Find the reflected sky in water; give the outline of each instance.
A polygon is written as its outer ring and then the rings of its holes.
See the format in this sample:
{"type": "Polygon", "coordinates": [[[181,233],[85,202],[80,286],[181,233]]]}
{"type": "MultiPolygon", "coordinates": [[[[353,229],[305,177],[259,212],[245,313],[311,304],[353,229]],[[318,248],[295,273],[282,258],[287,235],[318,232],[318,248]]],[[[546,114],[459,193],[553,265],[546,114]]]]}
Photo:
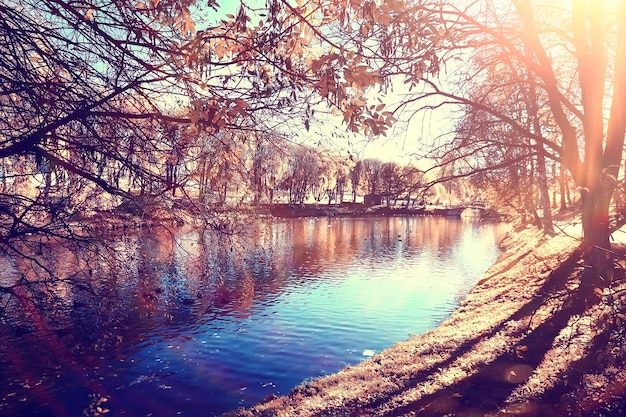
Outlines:
{"type": "MultiPolygon", "coordinates": [[[[53,307],[33,306],[26,320],[20,319],[27,302],[4,301],[5,323],[1,350],[0,412],[47,416],[79,415],[105,403],[111,414],[136,416],[213,415],[258,402],[270,394],[284,394],[303,381],[333,372],[362,360],[400,340],[428,330],[447,317],[498,255],[497,245],[505,227],[438,217],[392,217],[388,218],[314,218],[259,221],[249,225],[241,235],[225,236],[210,231],[151,229],[130,232],[98,247],[98,256],[57,246],[47,255],[59,274],[71,275],[82,281],[81,287],[57,285],[53,307]]],[[[28,267],[11,258],[3,266],[5,281],[30,272],[28,267]]]]}

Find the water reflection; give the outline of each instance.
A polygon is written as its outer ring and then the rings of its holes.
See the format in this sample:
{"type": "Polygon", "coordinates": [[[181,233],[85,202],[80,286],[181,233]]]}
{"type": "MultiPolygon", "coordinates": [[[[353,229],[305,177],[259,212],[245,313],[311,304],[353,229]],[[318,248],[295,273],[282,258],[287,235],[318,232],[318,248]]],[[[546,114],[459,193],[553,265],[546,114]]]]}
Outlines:
{"type": "MultiPolygon", "coordinates": [[[[46,285],[48,292],[31,285],[21,298],[2,296],[3,320],[0,356],[0,413],[35,415],[80,415],[84,410],[93,414],[102,398],[107,398],[106,406],[116,415],[212,415],[256,402],[268,395],[285,393],[305,379],[336,371],[413,334],[429,330],[446,316],[498,255],[496,245],[502,231],[499,226],[464,222],[457,219],[421,217],[362,218],[334,218],[271,220],[253,223],[242,235],[229,236],[195,230],[156,228],[143,228],[89,248],[49,245],[48,263],[58,276],[70,276],[81,285],[70,286],[62,281],[46,285]],[[35,304],[31,296],[51,293],[35,304]]],[[[5,286],[25,275],[34,279],[33,263],[4,259],[2,281],[5,286]]]]}

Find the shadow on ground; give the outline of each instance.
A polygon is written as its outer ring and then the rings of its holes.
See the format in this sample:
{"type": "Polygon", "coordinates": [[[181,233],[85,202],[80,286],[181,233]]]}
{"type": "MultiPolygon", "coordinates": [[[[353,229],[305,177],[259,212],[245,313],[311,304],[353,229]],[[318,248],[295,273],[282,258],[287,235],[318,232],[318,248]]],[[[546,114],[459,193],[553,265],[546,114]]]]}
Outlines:
{"type": "MultiPolygon", "coordinates": [[[[623,351],[622,329],[617,327],[613,317],[607,317],[610,321],[598,326],[598,331],[590,335],[590,341],[584,355],[570,364],[557,378],[558,382],[537,396],[519,401],[510,401],[511,395],[535,373],[553,347],[559,335],[568,330],[576,332],[572,325],[572,321],[592,319],[594,315],[593,307],[606,301],[599,297],[593,300],[582,300],[576,291],[562,291],[568,281],[578,281],[583,269],[580,251],[576,251],[561,267],[552,272],[540,292],[544,296],[534,298],[510,318],[514,320],[532,315],[547,300],[559,300],[560,308],[552,315],[520,340],[516,346],[483,367],[475,374],[431,395],[425,396],[419,400],[377,415],[388,417],[411,415],[428,416],[485,416],[489,415],[542,416],[609,416],[614,417],[626,415],[625,384],[623,380],[613,380],[600,391],[605,394],[592,397],[581,395],[580,391],[585,389],[585,377],[602,375],[606,366],[623,366],[623,357],[616,357],[611,351],[617,349],[623,351]]],[[[459,347],[458,354],[472,350],[477,340],[472,340],[459,347]]],[[[367,414],[367,408],[352,411],[352,417],[367,414]]],[[[492,336],[503,329],[499,325],[491,333],[480,338],[492,336]]],[[[622,247],[620,257],[625,257],[626,253],[622,247]]],[[[597,380],[596,383],[599,389],[603,381],[597,380]]],[[[616,288],[625,283],[615,282],[616,288]]],[[[441,368],[449,363],[440,363],[441,368]]]]}

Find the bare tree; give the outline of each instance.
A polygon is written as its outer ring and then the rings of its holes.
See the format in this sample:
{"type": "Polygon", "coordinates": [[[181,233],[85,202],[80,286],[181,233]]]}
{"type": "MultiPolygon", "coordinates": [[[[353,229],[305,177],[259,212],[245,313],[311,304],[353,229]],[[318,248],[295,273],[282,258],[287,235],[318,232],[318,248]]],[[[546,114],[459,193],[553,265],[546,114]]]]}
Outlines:
{"type": "Polygon", "coordinates": [[[570,6],[544,5],[542,10],[528,0],[497,2],[487,1],[469,3],[464,9],[452,2],[433,8],[431,13],[441,17],[439,27],[442,35],[438,55],[447,63],[454,57],[463,60],[468,57],[464,52],[495,48],[526,75],[534,87],[537,97],[545,97],[545,105],[538,109],[542,123],[539,131],[506,109],[484,105],[470,97],[462,84],[455,87],[445,86],[406,67],[402,72],[410,85],[422,86],[404,101],[402,108],[415,104],[413,111],[432,109],[447,105],[475,107],[487,113],[534,142],[536,151],[563,163],[581,191],[584,248],[589,266],[585,280],[587,288],[607,285],[612,269],[609,238],[611,231],[609,207],[622,159],[626,121],[626,80],[621,76],[626,70],[626,2],[620,1],[616,13],[610,13],[602,5],[586,1],[573,1],[570,6]],[[543,122],[549,118],[558,129],[558,135],[545,135],[543,122]]]}
{"type": "Polygon", "coordinates": [[[353,167],[351,168],[350,173],[350,181],[352,192],[352,202],[355,203],[357,195],[361,181],[363,173],[363,163],[361,160],[357,160],[353,167]]]}

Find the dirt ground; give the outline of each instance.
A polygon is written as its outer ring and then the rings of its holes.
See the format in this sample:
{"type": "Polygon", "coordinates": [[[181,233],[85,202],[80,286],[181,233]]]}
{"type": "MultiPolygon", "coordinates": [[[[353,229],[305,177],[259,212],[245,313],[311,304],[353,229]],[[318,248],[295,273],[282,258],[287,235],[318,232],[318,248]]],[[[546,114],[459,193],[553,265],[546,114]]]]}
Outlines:
{"type": "MultiPolygon", "coordinates": [[[[256,406],[230,413],[232,417],[265,416],[510,416],[626,416],[626,349],[623,345],[626,333],[622,312],[626,307],[626,282],[619,278],[592,302],[581,302],[576,294],[583,265],[578,240],[563,233],[548,237],[535,229],[527,229],[513,234],[503,241],[503,253],[454,313],[436,329],[402,342],[357,365],[297,387],[286,396],[268,398],[256,406]]],[[[623,259],[626,252],[624,245],[615,245],[616,254],[623,259]]]]}

